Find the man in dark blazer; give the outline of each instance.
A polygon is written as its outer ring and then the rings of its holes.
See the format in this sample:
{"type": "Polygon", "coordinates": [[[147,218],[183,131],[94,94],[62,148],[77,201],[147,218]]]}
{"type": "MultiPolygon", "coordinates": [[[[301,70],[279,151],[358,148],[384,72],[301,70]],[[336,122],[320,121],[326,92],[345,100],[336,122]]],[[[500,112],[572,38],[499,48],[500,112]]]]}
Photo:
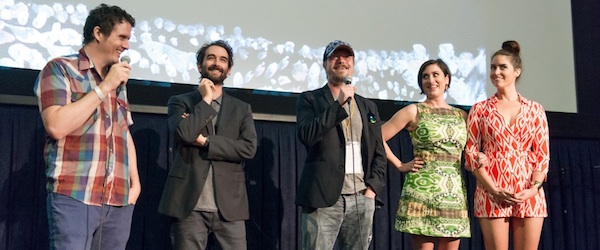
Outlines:
{"type": "Polygon", "coordinates": [[[373,102],[355,94],[356,87],[351,85],[354,68],[354,51],[348,43],[337,40],[332,42],[326,47],[323,58],[323,66],[326,72],[328,83],[320,89],[301,93],[297,102],[297,133],[299,140],[307,147],[307,156],[297,191],[296,204],[302,207],[303,249],[332,249],[338,237],[342,249],[368,249],[370,243],[375,203],[380,201],[376,195],[383,189],[387,166],[380,128],[381,124],[377,107],[373,102]]]}
{"type": "Polygon", "coordinates": [[[233,64],[232,49],[225,41],[220,40],[202,46],[197,54],[197,64],[202,77],[197,90],[171,97],[168,103],[168,117],[169,127],[174,139],[174,159],[166,181],[158,211],[174,218],[171,230],[171,237],[174,249],[202,249],[206,247],[208,235],[213,232],[222,249],[247,249],[245,220],[249,219],[249,210],[245,179],[244,161],[254,158],[257,147],[257,137],[250,105],[223,92],[223,82],[229,74],[233,64]]]}

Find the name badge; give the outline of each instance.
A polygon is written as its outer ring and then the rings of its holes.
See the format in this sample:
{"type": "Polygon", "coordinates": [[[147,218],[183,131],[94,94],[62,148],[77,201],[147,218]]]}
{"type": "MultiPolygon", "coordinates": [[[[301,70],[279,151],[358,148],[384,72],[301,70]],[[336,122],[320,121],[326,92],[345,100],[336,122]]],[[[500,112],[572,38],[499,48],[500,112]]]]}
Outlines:
{"type": "Polygon", "coordinates": [[[345,173],[348,174],[358,174],[363,173],[362,159],[361,152],[361,146],[359,142],[353,141],[351,142],[347,142],[346,144],[345,165],[345,173]]]}

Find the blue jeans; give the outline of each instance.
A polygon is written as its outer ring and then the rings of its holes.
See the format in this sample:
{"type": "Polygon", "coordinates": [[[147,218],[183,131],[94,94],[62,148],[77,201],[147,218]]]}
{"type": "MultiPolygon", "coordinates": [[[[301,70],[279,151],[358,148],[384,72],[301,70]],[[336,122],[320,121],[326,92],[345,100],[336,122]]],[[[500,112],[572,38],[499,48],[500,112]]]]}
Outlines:
{"type": "Polygon", "coordinates": [[[336,203],[330,207],[320,208],[303,208],[302,217],[303,249],[312,249],[332,250],[339,235],[339,242],[341,249],[368,249],[372,236],[372,228],[375,205],[375,200],[368,198],[361,194],[353,195],[341,195],[336,203]]]}
{"type": "Polygon", "coordinates": [[[47,195],[47,209],[49,228],[50,249],[108,249],[112,250],[125,249],[129,237],[134,206],[125,206],[119,207],[115,206],[103,205],[103,207],[87,205],[68,196],[51,192],[47,195]]]}

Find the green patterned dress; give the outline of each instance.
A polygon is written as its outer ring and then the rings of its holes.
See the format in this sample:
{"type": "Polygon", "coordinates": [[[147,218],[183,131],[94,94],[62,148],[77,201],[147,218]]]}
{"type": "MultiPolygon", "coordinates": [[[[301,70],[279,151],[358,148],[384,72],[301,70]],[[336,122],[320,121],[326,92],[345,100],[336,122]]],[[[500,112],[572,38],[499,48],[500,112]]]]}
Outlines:
{"type": "Polygon", "coordinates": [[[406,174],[395,222],[396,230],[412,234],[437,237],[470,237],[470,228],[466,190],[462,174],[461,161],[462,154],[467,138],[466,122],[459,109],[430,108],[420,103],[417,105],[418,115],[418,124],[416,129],[410,133],[414,149],[414,155],[422,157],[425,163],[423,168],[417,173],[410,172],[406,174]]]}

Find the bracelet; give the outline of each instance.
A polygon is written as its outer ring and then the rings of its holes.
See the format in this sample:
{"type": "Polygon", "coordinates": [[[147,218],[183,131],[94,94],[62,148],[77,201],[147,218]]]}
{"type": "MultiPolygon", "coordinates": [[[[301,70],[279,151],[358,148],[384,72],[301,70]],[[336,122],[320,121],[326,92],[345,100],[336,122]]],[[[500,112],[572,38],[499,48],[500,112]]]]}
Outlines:
{"type": "Polygon", "coordinates": [[[474,170],[479,169],[483,167],[484,167],[484,165],[479,163],[477,163],[477,165],[474,169],[474,170]]]}
{"type": "Polygon", "coordinates": [[[533,181],[529,184],[533,187],[536,187],[539,191],[542,187],[542,182],[541,182],[537,180],[533,181]]]}
{"type": "Polygon", "coordinates": [[[102,92],[98,86],[95,86],[93,89],[96,93],[101,101],[103,102],[105,101],[105,97],[102,92]]]}

